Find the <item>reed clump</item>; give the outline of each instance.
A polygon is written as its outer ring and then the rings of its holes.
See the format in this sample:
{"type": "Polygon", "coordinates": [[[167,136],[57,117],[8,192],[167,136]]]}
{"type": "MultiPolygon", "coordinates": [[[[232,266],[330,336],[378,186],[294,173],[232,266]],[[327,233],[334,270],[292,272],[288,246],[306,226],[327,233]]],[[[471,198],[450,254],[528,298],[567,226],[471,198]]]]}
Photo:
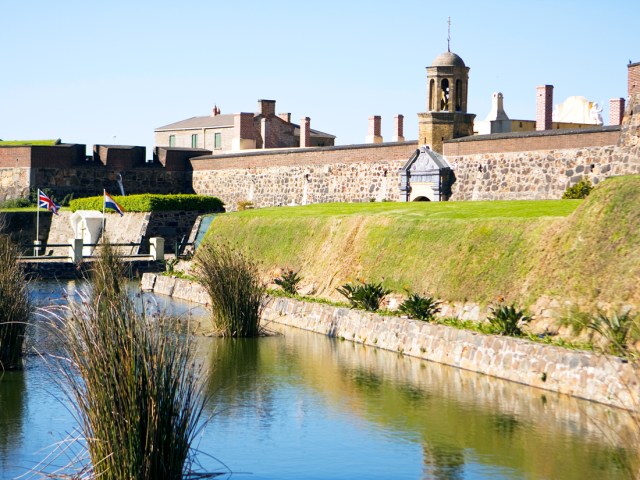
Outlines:
{"type": "Polygon", "coordinates": [[[260,318],[266,299],[266,285],[261,279],[257,264],[248,259],[243,253],[225,244],[216,244],[210,243],[200,247],[195,258],[196,272],[197,279],[205,288],[210,296],[213,328],[216,333],[222,336],[237,337],[254,337],[261,335],[260,318]]]}
{"type": "Polygon", "coordinates": [[[21,360],[23,354],[26,328],[31,310],[27,284],[23,269],[17,260],[19,255],[18,249],[8,236],[0,234],[0,371],[21,368],[22,364],[21,360]]]}
{"type": "Polygon", "coordinates": [[[108,480],[141,479],[180,479],[189,477],[193,458],[191,446],[201,426],[200,421],[204,400],[191,337],[181,335],[176,323],[152,317],[139,310],[124,288],[121,265],[111,246],[105,245],[91,273],[92,290],[72,301],[55,317],[54,327],[63,340],[65,354],[62,360],[72,365],[72,369],[63,369],[69,394],[74,401],[90,460],[91,477],[108,480]]]}

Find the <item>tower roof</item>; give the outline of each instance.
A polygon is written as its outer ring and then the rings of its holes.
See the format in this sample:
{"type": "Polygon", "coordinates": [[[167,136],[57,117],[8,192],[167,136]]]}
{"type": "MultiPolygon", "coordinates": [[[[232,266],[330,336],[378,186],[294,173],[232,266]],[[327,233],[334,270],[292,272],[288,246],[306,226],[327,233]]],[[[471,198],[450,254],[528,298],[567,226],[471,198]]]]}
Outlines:
{"type": "Polygon", "coordinates": [[[431,65],[431,66],[442,67],[448,66],[461,67],[465,67],[465,64],[461,57],[454,53],[449,51],[448,51],[441,54],[435,58],[431,65]]]}

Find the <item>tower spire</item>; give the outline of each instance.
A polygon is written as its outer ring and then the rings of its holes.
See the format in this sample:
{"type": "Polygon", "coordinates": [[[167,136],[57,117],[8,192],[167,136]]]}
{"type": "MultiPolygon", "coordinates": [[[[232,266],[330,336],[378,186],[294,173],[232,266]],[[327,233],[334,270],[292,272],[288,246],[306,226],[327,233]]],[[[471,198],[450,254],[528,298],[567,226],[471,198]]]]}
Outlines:
{"type": "Polygon", "coordinates": [[[448,36],[447,38],[448,50],[450,53],[450,40],[451,22],[450,15],[448,18],[448,36]]]}

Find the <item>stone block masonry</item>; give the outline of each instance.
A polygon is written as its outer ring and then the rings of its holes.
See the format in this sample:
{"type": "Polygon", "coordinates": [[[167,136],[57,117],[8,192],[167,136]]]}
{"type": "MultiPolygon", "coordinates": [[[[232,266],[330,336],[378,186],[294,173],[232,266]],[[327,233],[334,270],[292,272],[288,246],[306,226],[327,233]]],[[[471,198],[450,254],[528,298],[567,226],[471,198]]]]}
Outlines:
{"type": "MultiPolygon", "coordinates": [[[[633,365],[618,358],[535,343],[524,339],[484,334],[399,317],[383,316],[367,312],[286,298],[271,298],[263,313],[263,321],[283,324],[423,359],[535,387],[626,409],[640,409],[640,393],[637,372],[633,365]]],[[[182,279],[145,274],[142,281],[143,288],[200,303],[207,303],[208,297],[202,287],[182,279]]]]}
{"type": "Polygon", "coordinates": [[[397,172],[417,147],[416,141],[379,146],[333,147],[288,150],[277,152],[259,153],[255,152],[231,156],[225,155],[192,159],[193,169],[193,187],[196,193],[217,196],[223,200],[227,210],[234,210],[239,201],[251,201],[257,207],[334,202],[360,202],[390,200],[399,200],[399,193],[397,172]]]}
{"type": "Polygon", "coordinates": [[[566,189],[584,178],[588,178],[595,184],[609,176],[640,173],[640,162],[629,157],[625,159],[615,155],[615,146],[542,151],[495,153],[478,154],[447,158],[455,165],[456,182],[452,185],[452,200],[512,200],[535,199],[560,199],[566,189]]]}

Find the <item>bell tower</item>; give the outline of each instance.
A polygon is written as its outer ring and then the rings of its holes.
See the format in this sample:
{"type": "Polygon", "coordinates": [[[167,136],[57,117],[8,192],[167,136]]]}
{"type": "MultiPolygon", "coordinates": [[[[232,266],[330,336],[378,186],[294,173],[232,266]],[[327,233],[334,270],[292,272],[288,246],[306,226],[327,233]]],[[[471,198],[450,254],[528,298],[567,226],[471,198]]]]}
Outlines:
{"type": "Polygon", "coordinates": [[[473,135],[473,121],[476,115],[467,113],[468,75],[469,69],[458,55],[448,50],[436,58],[427,69],[427,112],[418,114],[419,120],[419,143],[428,146],[437,153],[442,153],[443,142],[450,139],[473,135]]]}

